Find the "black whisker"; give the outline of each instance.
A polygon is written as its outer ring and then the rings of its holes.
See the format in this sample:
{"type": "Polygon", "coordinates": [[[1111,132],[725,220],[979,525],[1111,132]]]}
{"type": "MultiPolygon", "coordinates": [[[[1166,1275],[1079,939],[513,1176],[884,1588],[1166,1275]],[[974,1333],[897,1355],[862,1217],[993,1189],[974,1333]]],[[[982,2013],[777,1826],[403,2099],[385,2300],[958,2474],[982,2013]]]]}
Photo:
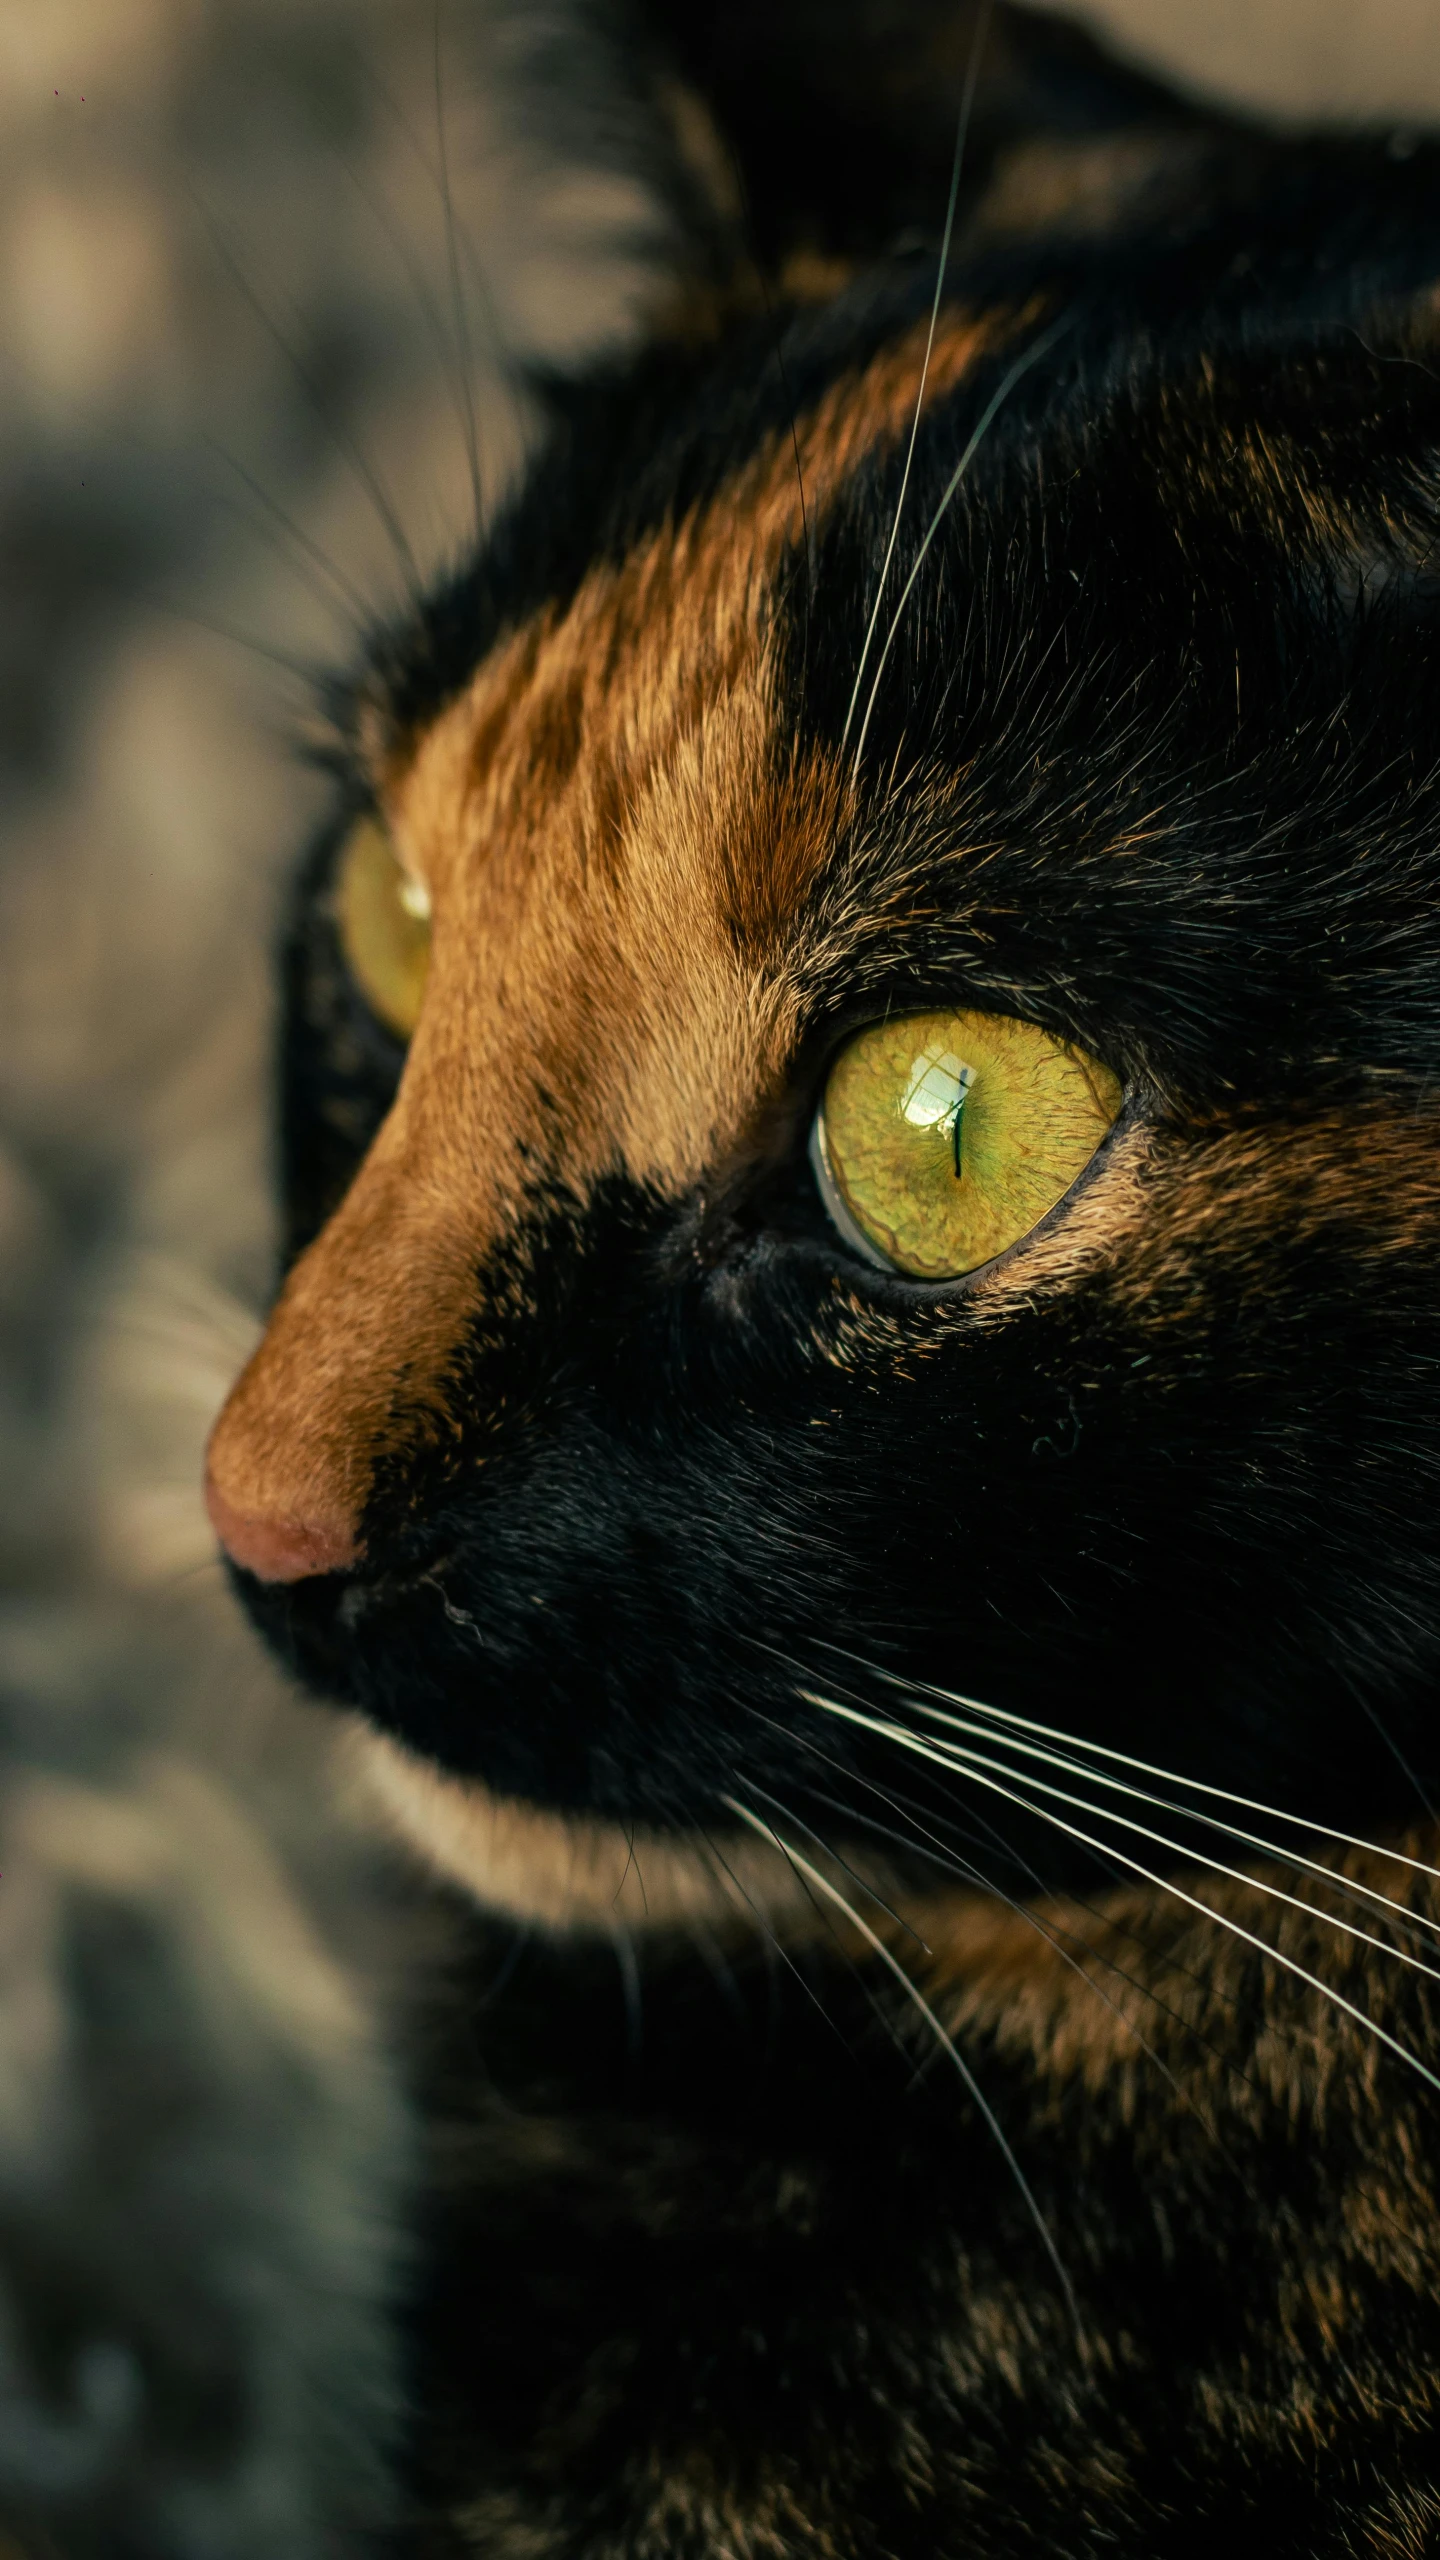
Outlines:
{"type": "Polygon", "coordinates": [[[483,520],[483,502],[473,381],[473,372],[464,295],[462,291],[444,109],[441,46],[441,0],[434,0],[433,24],[435,116],[440,188],[460,381],[463,397],[462,412],[471,480],[475,533],[478,538],[483,520]]]}
{"type": "Polygon", "coordinates": [[[699,1836],[711,1858],[749,1909],[763,1941],[772,1958],[776,1957],[794,1977],[803,1992],[847,2053],[852,2051],[839,2025],[771,1926],[707,1829],[698,1825],[699,1836]]]}
{"type": "MultiPolygon", "coordinates": [[[[337,596],[349,615],[362,623],[369,619],[371,608],[358,589],[315,540],[290,515],[240,459],[214,437],[205,434],[201,440],[238,479],[293,547],[319,571],[333,593],[311,583],[312,591],[321,601],[332,604],[337,596]]],[[[255,530],[254,521],[238,510],[242,520],[255,530]]],[[[282,558],[287,556],[277,540],[276,547],[282,558]]],[[[296,568],[299,564],[291,557],[289,565],[296,568]]]]}
{"type": "Polygon", "coordinates": [[[640,1971],[630,1932],[617,1924],[612,1931],[612,1941],[622,1984],[627,2024],[627,2050],[632,2059],[638,2058],[643,2046],[643,2009],[640,1971]]]}
{"type": "Polygon", "coordinates": [[[265,304],[211,210],[196,196],[194,200],[217,253],[243,296],[303,390],[313,410],[368,497],[394,549],[412,595],[418,599],[424,590],[419,568],[391,496],[353,433],[334,414],[305,362],[265,304]]]}

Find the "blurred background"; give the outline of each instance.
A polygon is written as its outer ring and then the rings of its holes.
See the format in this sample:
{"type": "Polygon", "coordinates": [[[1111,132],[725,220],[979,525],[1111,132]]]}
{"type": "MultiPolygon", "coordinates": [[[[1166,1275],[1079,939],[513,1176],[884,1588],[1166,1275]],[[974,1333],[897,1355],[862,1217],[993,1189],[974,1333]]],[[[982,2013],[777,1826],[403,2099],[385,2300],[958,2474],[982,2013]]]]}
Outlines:
{"type": "MultiPolygon", "coordinates": [[[[0,0],[0,2560],[127,2554],[244,2560],[349,2550],[382,2496],[353,2447],[381,2440],[395,2386],[376,2309],[398,2259],[393,2205],[407,2144],[386,2054],[424,1917],[327,1766],[328,1738],[264,1664],[227,1604],[197,1492],[208,1422],[254,1335],[272,1264],[266,1121],[271,949],[280,889],[318,800],[302,758],[314,671],[348,658],[358,623],[454,556],[519,464],[529,427],[516,362],[577,359],[633,329],[658,233],[636,187],[548,153],[513,111],[512,55],[546,12],[447,0],[0,0]]],[[[1401,126],[1440,120],[1440,0],[1097,0],[1072,12],[1149,67],[1269,117],[1401,126]]]]}

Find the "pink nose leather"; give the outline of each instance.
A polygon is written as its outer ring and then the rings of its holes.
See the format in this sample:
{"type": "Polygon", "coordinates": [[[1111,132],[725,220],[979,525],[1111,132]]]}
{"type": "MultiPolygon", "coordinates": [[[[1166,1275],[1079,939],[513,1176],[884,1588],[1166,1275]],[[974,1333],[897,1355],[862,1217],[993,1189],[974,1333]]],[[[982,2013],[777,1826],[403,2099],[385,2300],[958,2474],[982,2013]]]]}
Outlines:
{"type": "Polygon", "coordinates": [[[235,1563],[264,1581],[282,1584],[346,1569],[356,1561],[354,1532],[348,1523],[252,1516],[239,1511],[224,1497],[207,1469],[205,1495],[209,1516],[224,1549],[235,1563]]]}

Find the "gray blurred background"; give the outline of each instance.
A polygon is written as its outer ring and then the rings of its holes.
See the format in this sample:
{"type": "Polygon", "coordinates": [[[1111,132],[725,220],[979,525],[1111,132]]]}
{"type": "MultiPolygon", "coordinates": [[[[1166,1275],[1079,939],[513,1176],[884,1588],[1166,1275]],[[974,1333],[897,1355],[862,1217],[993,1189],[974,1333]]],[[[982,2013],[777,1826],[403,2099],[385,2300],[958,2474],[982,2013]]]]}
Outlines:
{"type": "MultiPolygon", "coordinates": [[[[644,286],[650,214],[632,188],[551,162],[506,119],[506,39],[477,0],[141,0],[0,0],[0,2560],[121,2553],[275,2559],[348,2548],[378,2493],[340,2434],[356,2418],[378,2442],[393,2388],[375,2307],[398,2259],[389,2206],[406,2143],[385,2057],[408,1952],[422,1923],[327,1763],[328,1741],[261,1661],[225,1601],[197,1491],[206,1428],[253,1334],[271,1260],[264,1110],[277,890],[317,800],[303,763],[308,667],[345,659],[358,621],[454,554],[522,456],[527,420],[507,381],[516,354],[570,356],[624,337],[644,286]]],[[[1406,125],[1440,120],[1440,0],[1098,0],[1074,12],[1151,67],[1274,117],[1406,125]]]]}

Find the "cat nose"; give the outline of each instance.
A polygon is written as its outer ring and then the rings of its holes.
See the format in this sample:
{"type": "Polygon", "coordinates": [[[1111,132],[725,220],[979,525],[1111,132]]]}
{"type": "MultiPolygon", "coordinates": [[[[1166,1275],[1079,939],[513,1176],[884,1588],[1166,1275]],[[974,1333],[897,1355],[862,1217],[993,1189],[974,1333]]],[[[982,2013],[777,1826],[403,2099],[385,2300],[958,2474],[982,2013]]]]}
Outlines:
{"type": "Polygon", "coordinates": [[[224,1550],[234,1563],[266,1582],[281,1584],[348,1569],[356,1560],[356,1548],[352,1525],[343,1519],[299,1519],[250,1513],[237,1508],[219,1487],[213,1467],[206,1466],[205,1497],[209,1517],[224,1550]]]}
{"type": "Polygon", "coordinates": [[[404,1449],[420,1415],[434,1415],[472,1309],[485,1237],[474,1234],[472,1192],[455,1208],[433,1164],[434,1144],[407,1114],[403,1092],[342,1202],[287,1276],[262,1338],[214,1424],[207,1454],[205,1499],[220,1542],[236,1564],[266,1583],[282,1586],[355,1568],[364,1554],[366,1516],[380,1462],[404,1449]]]}

